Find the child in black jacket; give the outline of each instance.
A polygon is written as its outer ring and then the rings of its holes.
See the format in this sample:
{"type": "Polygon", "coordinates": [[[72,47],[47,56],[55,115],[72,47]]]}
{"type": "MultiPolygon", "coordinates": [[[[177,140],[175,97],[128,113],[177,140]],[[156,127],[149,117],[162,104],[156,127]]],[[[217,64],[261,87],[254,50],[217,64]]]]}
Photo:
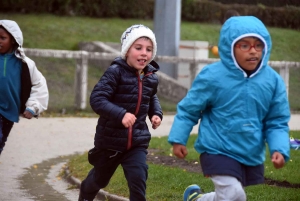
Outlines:
{"type": "Polygon", "coordinates": [[[80,192],[79,200],[93,200],[100,189],[106,187],[110,179],[119,165],[122,165],[129,189],[131,201],[145,201],[146,183],[148,172],[148,166],[146,163],[147,150],[151,137],[146,121],[147,115],[152,123],[152,127],[155,129],[160,125],[163,114],[157,95],[158,77],[155,72],[159,70],[158,64],[153,60],[156,54],[157,48],[155,36],[153,32],[147,27],[143,25],[133,25],[126,30],[122,35],[121,39],[122,47],[121,56],[115,59],[96,85],[91,93],[90,104],[94,111],[100,115],[94,140],[95,147],[89,151],[88,159],[93,166],[86,179],[82,182],[80,192]]]}

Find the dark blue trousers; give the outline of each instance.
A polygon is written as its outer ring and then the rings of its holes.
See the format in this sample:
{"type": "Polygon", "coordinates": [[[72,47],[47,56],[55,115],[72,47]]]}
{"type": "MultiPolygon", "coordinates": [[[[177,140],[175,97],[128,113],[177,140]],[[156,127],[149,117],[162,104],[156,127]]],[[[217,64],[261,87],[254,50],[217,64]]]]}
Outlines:
{"type": "Polygon", "coordinates": [[[107,186],[112,176],[119,165],[123,167],[124,174],[128,184],[130,195],[130,201],[146,201],[145,194],[146,196],[146,181],[148,177],[148,166],[146,162],[147,149],[141,147],[137,147],[129,150],[125,152],[119,152],[111,150],[105,150],[94,148],[89,151],[88,157],[89,161],[94,167],[90,171],[86,179],[82,181],[80,191],[81,194],[84,199],[93,200],[96,196],[99,190],[107,186]]]}
{"type": "Polygon", "coordinates": [[[232,176],[236,178],[241,182],[244,187],[252,185],[260,184],[264,183],[264,164],[262,164],[255,166],[249,166],[242,164],[236,160],[227,156],[223,155],[210,154],[206,153],[202,153],[200,156],[200,161],[202,169],[204,176],[219,175],[227,175],[232,176]]]}
{"type": "Polygon", "coordinates": [[[4,147],[7,140],[9,134],[13,126],[14,122],[12,122],[8,120],[4,117],[1,114],[0,116],[0,155],[2,152],[4,147]]]}

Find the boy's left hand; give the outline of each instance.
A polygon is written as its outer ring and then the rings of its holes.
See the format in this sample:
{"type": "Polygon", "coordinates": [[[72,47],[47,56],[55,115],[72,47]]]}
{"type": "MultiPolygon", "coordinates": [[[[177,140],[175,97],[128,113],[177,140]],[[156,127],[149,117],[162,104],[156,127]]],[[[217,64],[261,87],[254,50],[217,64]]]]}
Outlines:
{"type": "Polygon", "coordinates": [[[285,162],[284,158],[282,154],[278,152],[274,152],[271,159],[274,167],[277,169],[282,168],[284,166],[285,162]]]}
{"type": "Polygon", "coordinates": [[[31,119],[33,116],[34,115],[30,112],[26,110],[25,110],[23,114],[23,117],[29,119],[31,119]]]}
{"type": "Polygon", "coordinates": [[[151,119],[152,127],[154,129],[156,129],[159,125],[160,127],[161,121],[161,120],[159,116],[155,115],[153,115],[151,119]]]}

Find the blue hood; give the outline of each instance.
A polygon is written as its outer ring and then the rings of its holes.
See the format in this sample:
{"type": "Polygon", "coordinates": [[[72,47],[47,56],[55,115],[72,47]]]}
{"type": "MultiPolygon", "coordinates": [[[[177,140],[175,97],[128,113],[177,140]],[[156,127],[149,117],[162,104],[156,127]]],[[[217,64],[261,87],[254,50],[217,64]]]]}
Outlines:
{"type": "MultiPolygon", "coordinates": [[[[257,18],[252,16],[236,16],[228,19],[221,28],[219,42],[218,46],[220,58],[222,62],[225,66],[229,68],[233,68],[237,67],[237,68],[241,69],[236,60],[234,56],[234,51],[233,53],[235,43],[242,38],[246,37],[250,37],[250,36],[259,38],[264,43],[265,47],[263,51],[262,57],[262,61],[258,69],[255,73],[251,75],[251,77],[255,75],[262,68],[266,66],[269,59],[272,44],[270,35],[267,29],[263,23],[257,18]]],[[[245,77],[247,75],[244,73],[245,77]]]]}

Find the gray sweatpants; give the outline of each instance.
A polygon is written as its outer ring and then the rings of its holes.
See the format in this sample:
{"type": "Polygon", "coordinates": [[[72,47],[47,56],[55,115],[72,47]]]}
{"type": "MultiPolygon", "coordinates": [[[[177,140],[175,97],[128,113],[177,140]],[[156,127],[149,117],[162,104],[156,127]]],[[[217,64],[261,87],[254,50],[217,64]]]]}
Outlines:
{"type": "Polygon", "coordinates": [[[200,198],[196,200],[198,201],[246,201],[246,195],[242,185],[235,177],[222,175],[215,175],[211,176],[211,179],[214,184],[215,188],[215,192],[207,193],[206,193],[200,198]]]}

